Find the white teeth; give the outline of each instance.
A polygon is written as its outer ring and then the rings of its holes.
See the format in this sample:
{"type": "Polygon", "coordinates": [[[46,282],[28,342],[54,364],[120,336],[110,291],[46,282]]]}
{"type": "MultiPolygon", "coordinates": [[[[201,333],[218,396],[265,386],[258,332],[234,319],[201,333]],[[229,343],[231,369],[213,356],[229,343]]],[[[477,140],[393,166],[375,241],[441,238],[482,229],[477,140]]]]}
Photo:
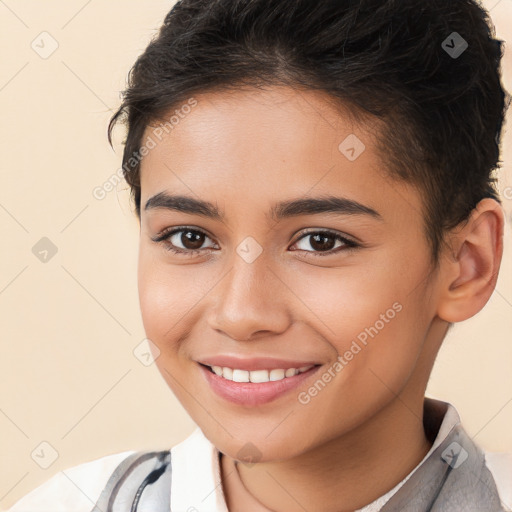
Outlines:
{"type": "Polygon", "coordinates": [[[267,382],[269,381],[269,374],[268,370],[258,370],[254,371],[250,371],[250,382],[256,383],[267,382]]]}
{"type": "Polygon", "coordinates": [[[258,370],[250,371],[238,369],[232,369],[227,367],[213,366],[211,368],[215,374],[229,380],[236,382],[246,382],[259,383],[282,380],[282,379],[295,376],[299,373],[303,373],[313,367],[315,365],[311,365],[298,368],[279,369],[265,370],[258,370]]]}
{"type": "Polygon", "coordinates": [[[235,382],[249,382],[249,371],[237,369],[233,369],[232,376],[232,380],[235,382]]]}
{"type": "Polygon", "coordinates": [[[274,381],[281,380],[285,378],[285,370],[283,369],[272,369],[269,374],[269,379],[270,381],[274,381]]]}

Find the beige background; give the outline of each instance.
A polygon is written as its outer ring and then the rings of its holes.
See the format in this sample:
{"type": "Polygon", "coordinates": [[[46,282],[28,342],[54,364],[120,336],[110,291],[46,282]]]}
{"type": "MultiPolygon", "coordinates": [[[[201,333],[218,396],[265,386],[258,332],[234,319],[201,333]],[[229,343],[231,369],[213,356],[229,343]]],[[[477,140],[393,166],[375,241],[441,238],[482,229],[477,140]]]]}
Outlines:
{"type": "MultiPolygon", "coordinates": [[[[26,493],[64,468],[123,450],[168,448],[185,438],[195,426],[160,377],[154,365],[145,366],[132,353],[144,337],[138,306],[136,275],[138,227],[123,183],[101,200],[93,198],[92,190],[106,182],[120,168],[122,135],[119,130],[115,154],[106,141],[106,126],[112,109],[116,109],[127,72],[163,20],[173,1],[79,0],[56,1],[2,0],[0,4],[0,107],[1,114],[0,261],[1,369],[0,410],[0,510],[4,510],[26,493]],[[59,251],[45,263],[36,258],[31,249],[43,236],[49,238],[59,251]],[[50,463],[51,449],[39,443],[48,442],[58,453],[58,458],[45,470],[34,461],[50,463]],[[51,50],[54,39],[60,45],[49,58],[38,55],[51,50]]],[[[487,450],[512,451],[512,187],[504,203],[507,213],[504,261],[496,292],[478,317],[456,326],[444,343],[427,394],[456,404],[468,433],[487,450]]],[[[500,38],[512,42],[512,0],[486,1],[500,38]]],[[[500,191],[512,186],[512,129],[505,136],[500,191]]],[[[508,48],[504,64],[504,82],[512,92],[512,52],[508,48]]]]}

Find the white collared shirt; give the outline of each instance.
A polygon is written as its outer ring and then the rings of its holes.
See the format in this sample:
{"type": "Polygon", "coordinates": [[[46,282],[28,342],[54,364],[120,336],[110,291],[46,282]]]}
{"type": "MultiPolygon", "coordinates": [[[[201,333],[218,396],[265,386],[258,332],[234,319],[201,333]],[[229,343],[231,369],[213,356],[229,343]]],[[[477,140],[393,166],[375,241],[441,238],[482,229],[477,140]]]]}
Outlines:
{"type": "MultiPolygon", "coordinates": [[[[204,435],[199,426],[183,441],[171,448],[172,477],[171,486],[171,512],[228,512],[222,486],[218,450],[204,435]]],[[[10,512],[90,512],[112,473],[121,461],[135,451],[131,450],[110,455],[63,470],[26,495],[8,510],[10,512]]],[[[493,476],[504,510],[512,512],[512,454],[484,452],[486,465],[493,476]]],[[[442,421],[439,431],[429,452],[413,471],[400,483],[384,495],[356,512],[378,512],[386,503],[444,440],[454,425],[461,423],[456,409],[447,402],[447,410],[442,421]]]]}

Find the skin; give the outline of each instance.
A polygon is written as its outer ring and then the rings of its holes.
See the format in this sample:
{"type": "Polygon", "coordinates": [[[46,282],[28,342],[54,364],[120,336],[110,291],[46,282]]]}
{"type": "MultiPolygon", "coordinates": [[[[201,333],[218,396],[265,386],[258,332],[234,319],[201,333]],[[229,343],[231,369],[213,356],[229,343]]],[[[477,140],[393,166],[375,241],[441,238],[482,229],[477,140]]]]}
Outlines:
{"type": "MultiPolygon", "coordinates": [[[[141,221],[138,285],[145,332],[161,353],[155,362],[168,385],[206,436],[225,456],[239,461],[238,451],[251,442],[258,449],[256,464],[238,464],[240,476],[247,490],[266,507],[277,512],[348,512],[368,504],[393,487],[413,469],[431,448],[422,426],[425,388],[437,353],[450,322],[463,321],[483,308],[494,288],[502,256],[503,210],[493,199],[482,200],[467,223],[449,233],[438,268],[432,268],[419,191],[403,182],[391,181],[375,148],[374,129],[368,124],[354,123],[322,93],[274,86],[265,91],[252,89],[196,95],[198,105],[144,157],[141,167],[141,221]],[[403,307],[321,391],[306,404],[298,402],[299,391],[307,391],[318,377],[272,402],[257,406],[237,406],[215,395],[201,374],[196,360],[217,354],[276,357],[318,362],[324,366],[316,375],[321,376],[348,350],[358,334],[374,324],[396,302],[403,307]],[[381,217],[330,213],[310,214],[273,221],[269,218],[270,206],[279,201],[328,195],[343,196],[376,210],[381,217]],[[224,215],[223,221],[162,208],[143,209],[147,200],[162,191],[212,202],[224,215]],[[367,147],[355,161],[350,161],[337,148],[349,134],[355,134],[367,147]],[[335,237],[328,237],[326,249],[319,249],[310,235],[328,229],[362,244],[351,250],[335,237]],[[250,235],[264,251],[250,264],[235,252],[238,245],[250,235]],[[163,229],[184,226],[184,231],[163,242],[152,241],[163,229]],[[207,233],[199,242],[186,242],[187,227],[207,233]],[[200,247],[200,253],[176,255],[167,249],[171,243],[185,251],[200,247]]],[[[243,505],[232,501],[228,476],[222,463],[223,485],[230,511],[243,510],[243,505]]]]}

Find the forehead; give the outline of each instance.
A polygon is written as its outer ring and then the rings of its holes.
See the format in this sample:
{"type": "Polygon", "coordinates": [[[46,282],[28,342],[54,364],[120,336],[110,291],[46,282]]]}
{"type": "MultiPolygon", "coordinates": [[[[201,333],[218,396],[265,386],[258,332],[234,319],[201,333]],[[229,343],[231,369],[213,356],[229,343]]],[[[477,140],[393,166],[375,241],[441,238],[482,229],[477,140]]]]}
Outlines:
{"type": "MultiPolygon", "coordinates": [[[[363,130],[351,118],[349,111],[340,104],[336,104],[330,96],[320,91],[298,90],[283,86],[278,86],[263,90],[248,88],[232,91],[210,92],[194,96],[195,104],[194,108],[186,108],[187,101],[177,105],[163,117],[165,121],[173,118],[172,127],[158,122],[146,128],[144,139],[163,126],[162,138],[173,140],[173,153],[182,157],[207,159],[209,154],[215,160],[225,157],[231,160],[237,155],[245,161],[253,155],[263,162],[267,158],[313,158],[337,141],[341,135],[357,132],[362,135],[363,130]]],[[[371,135],[369,130],[363,137],[368,140],[371,135]]]]}
{"type": "MultiPolygon", "coordinates": [[[[194,96],[195,106],[184,110],[174,117],[175,123],[163,130],[159,123],[154,123],[146,129],[143,140],[154,139],[155,145],[141,161],[141,210],[149,198],[163,191],[199,196],[212,201],[260,205],[268,203],[269,199],[332,194],[355,198],[377,210],[392,206],[419,211],[420,203],[415,190],[403,183],[391,180],[376,149],[376,130],[372,125],[357,122],[346,109],[323,92],[298,90],[287,87],[275,87],[267,90],[249,89],[235,91],[206,93],[194,96]]],[[[180,112],[179,104],[167,117],[180,112]]]]}

